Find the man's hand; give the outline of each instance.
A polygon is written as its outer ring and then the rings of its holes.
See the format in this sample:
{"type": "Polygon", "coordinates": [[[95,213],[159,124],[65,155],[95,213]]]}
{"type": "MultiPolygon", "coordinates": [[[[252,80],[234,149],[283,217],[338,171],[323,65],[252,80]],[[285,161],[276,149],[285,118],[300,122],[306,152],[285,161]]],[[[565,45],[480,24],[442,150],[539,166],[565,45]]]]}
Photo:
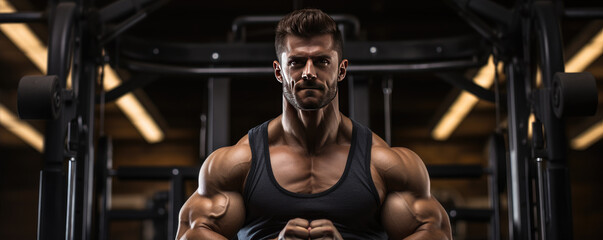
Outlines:
{"type": "Polygon", "coordinates": [[[289,220],[286,226],[280,233],[277,240],[343,240],[341,235],[331,221],[326,219],[315,220],[311,222],[305,219],[298,218],[289,220]]]}

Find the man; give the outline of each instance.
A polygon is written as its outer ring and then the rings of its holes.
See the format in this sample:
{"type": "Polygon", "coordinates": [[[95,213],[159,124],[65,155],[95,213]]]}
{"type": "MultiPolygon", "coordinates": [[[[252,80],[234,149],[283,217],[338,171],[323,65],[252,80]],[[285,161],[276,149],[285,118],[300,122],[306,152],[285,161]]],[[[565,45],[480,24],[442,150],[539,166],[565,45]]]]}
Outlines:
{"type": "Polygon", "coordinates": [[[207,158],[200,171],[198,189],[181,209],[177,239],[231,239],[236,236],[241,239],[451,239],[449,219],[442,207],[430,194],[429,178],[422,160],[413,152],[404,148],[391,148],[380,138],[365,127],[342,115],[339,110],[337,84],[345,78],[348,61],[342,58],[342,39],[333,20],[321,10],[306,9],[296,11],[283,18],[277,26],[275,44],[278,60],[273,62],[275,77],[283,86],[283,111],[281,115],[253,129],[234,146],[218,149],[207,158]]]}

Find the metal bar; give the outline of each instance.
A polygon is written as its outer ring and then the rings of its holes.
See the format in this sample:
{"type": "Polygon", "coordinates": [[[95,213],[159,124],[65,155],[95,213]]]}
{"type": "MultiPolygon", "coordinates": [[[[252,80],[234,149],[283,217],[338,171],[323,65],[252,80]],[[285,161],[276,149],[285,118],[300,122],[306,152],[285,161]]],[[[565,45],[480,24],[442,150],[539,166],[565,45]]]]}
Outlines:
{"type": "Polygon", "coordinates": [[[392,133],[391,124],[392,99],[393,79],[391,75],[384,79],[383,78],[383,83],[384,105],[384,115],[385,123],[384,121],[385,129],[385,140],[391,147],[391,137],[392,133]]]}
{"type": "Polygon", "coordinates": [[[46,21],[47,17],[46,17],[44,12],[19,12],[15,13],[6,13],[0,14],[0,23],[20,23],[39,22],[46,21]]]}
{"type": "Polygon", "coordinates": [[[67,208],[65,232],[65,239],[70,240],[74,239],[74,234],[75,206],[76,188],[77,164],[75,158],[71,157],[68,162],[68,169],[67,202],[67,208]]]}
{"type": "Polygon", "coordinates": [[[500,193],[503,192],[504,188],[500,181],[505,178],[501,176],[505,171],[501,163],[506,161],[506,152],[504,138],[500,133],[497,132],[491,135],[488,145],[489,155],[488,159],[489,169],[491,169],[491,173],[488,177],[488,182],[489,186],[488,191],[491,206],[493,213],[490,220],[489,227],[489,232],[490,240],[501,240],[500,211],[500,193]]]}
{"type": "MultiPolygon", "coordinates": [[[[73,42],[72,47],[69,51],[73,51],[73,74],[74,90],[75,95],[77,98],[77,109],[75,121],[78,127],[73,129],[76,136],[75,141],[70,141],[70,145],[76,145],[77,173],[78,177],[75,184],[77,193],[75,203],[76,215],[74,237],[76,239],[91,239],[93,232],[98,224],[93,226],[93,219],[95,207],[94,188],[95,175],[94,166],[95,157],[94,148],[95,104],[96,83],[98,72],[97,57],[100,56],[100,49],[97,41],[88,25],[90,23],[84,18],[74,23],[75,27],[73,35],[79,40],[73,42]]],[[[70,61],[65,69],[69,70],[70,61]]],[[[83,2],[82,5],[88,4],[83,2]]],[[[79,6],[84,8],[87,6],[79,6]]]]}
{"type": "Polygon", "coordinates": [[[546,185],[546,177],[544,176],[546,173],[545,168],[546,170],[546,164],[542,158],[536,158],[537,172],[537,178],[538,196],[539,206],[538,210],[539,214],[539,224],[538,226],[540,235],[539,236],[541,240],[545,240],[549,238],[547,238],[546,224],[547,214],[547,203],[545,199],[546,193],[545,195],[547,183],[546,185]]]}
{"type": "MultiPolygon", "coordinates": [[[[182,65],[217,64],[262,64],[275,60],[274,43],[269,42],[249,43],[180,43],[157,41],[151,41],[147,39],[128,37],[124,37],[120,42],[121,55],[130,59],[147,62],[159,62],[174,65],[182,65]]],[[[346,38],[345,53],[345,58],[356,64],[360,63],[364,64],[372,62],[382,63],[387,62],[431,62],[448,61],[462,59],[474,59],[483,60],[479,63],[485,63],[490,50],[482,38],[474,34],[446,38],[397,41],[350,41],[346,38]]]]}
{"type": "MultiPolygon", "coordinates": [[[[156,75],[141,74],[137,74],[129,79],[129,81],[125,81],[105,94],[104,102],[110,102],[114,101],[118,99],[127,93],[133,91],[134,89],[141,88],[159,79],[156,75]]],[[[98,96],[95,100],[98,104],[101,101],[100,96],[98,96]]]]}
{"type": "Polygon", "coordinates": [[[354,65],[348,67],[348,71],[352,73],[387,73],[410,72],[437,71],[441,71],[455,69],[462,69],[474,67],[479,65],[478,61],[471,59],[473,60],[464,60],[433,62],[422,63],[406,64],[393,64],[371,65],[354,65]]]}
{"type": "Polygon", "coordinates": [[[480,165],[477,164],[467,165],[430,165],[426,166],[430,177],[431,178],[479,178],[483,176],[489,172],[480,165]]]}
{"type": "Polygon", "coordinates": [[[173,175],[174,168],[176,169],[183,178],[188,179],[197,179],[200,167],[121,167],[114,170],[110,170],[107,175],[115,177],[124,180],[169,180],[173,175]]]}
{"type": "Polygon", "coordinates": [[[230,100],[230,79],[224,78],[213,78],[213,77],[208,80],[208,136],[207,140],[208,154],[221,147],[229,145],[230,139],[230,108],[229,104],[230,100]]]}
{"type": "Polygon", "coordinates": [[[370,126],[370,102],[368,80],[366,76],[360,76],[348,75],[349,98],[350,118],[366,126],[370,126]]]}
{"type": "Polygon", "coordinates": [[[60,2],[56,8],[54,16],[52,18],[52,23],[50,27],[50,32],[48,48],[48,62],[47,67],[48,71],[48,75],[58,75],[60,85],[63,90],[66,86],[65,82],[67,77],[70,64],[70,59],[72,50],[73,34],[74,19],[76,7],[76,4],[72,2],[60,2]]]}
{"type": "Polygon", "coordinates": [[[495,30],[494,30],[487,24],[481,19],[473,14],[473,13],[462,7],[457,3],[453,0],[446,0],[445,3],[447,3],[454,11],[478,33],[492,44],[498,48],[500,48],[499,44],[497,40],[497,34],[495,30]]]}
{"type": "Polygon", "coordinates": [[[97,193],[100,198],[98,222],[99,220],[99,226],[98,231],[100,240],[104,240],[108,239],[109,227],[109,218],[108,213],[111,205],[112,185],[112,179],[108,172],[112,167],[112,142],[110,137],[105,136],[101,136],[98,141],[97,150],[98,148],[97,166],[97,170],[100,176],[97,182],[97,193]]]}
{"type": "Polygon", "coordinates": [[[565,9],[564,10],[564,15],[565,17],[574,18],[599,18],[599,19],[603,18],[603,8],[567,8],[565,9]]]}
{"type": "Polygon", "coordinates": [[[449,215],[451,221],[456,221],[463,220],[467,221],[484,222],[488,222],[493,213],[494,212],[490,209],[478,209],[462,208],[458,208],[456,209],[452,209],[448,211],[448,215],[449,215]]]}
{"type": "Polygon", "coordinates": [[[99,21],[103,23],[122,17],[136,10],[141,8],[141,6],[157,0],[120,0],[112,3],[111,4],[100,9],[98,13],[99,17],[99,21]]]}
{"type": "MultiPolygon", "coordinates": [[[[566,152],[567,146],[564,123],[562,119],[557,118],[554,112],[551,98],[547,97],[545,101],[539,101],[535,103],[540,105],[542,121],[544,126],[546,142],[546,155],[547,163],[546,165],[547,171],[546,175],[548,187],[544,197],[547,202],[547,228],[545,229],[547,238],[552,240],[563,239],[571,239],[573,235],[570,182],[568,173],[566,152]]],[[[537,35],[540,48],[540,61],[544,88],[553,89],[553,77],[556,72],[564,72],[563,51],[563,47],[558,16],[554,4],[549,1],[538,1],[534,3],[535,22],[537,35]]]]}
{"type": "Polygon", "coordinates": [[[147,209],[143,210],[111,210],[107,212],[107,215],[110,220],[140,220],[151,219],[160,217],[164,217],[162,215],[157,212],[153,209],[147,209]]]}
{"type": "MultiPolygon", "coordinates": [[[[66,204],[65,177],[63,167],[63,162],[65,159],[65,135],[67,132],[67,123],[73,119],[75,112],[75,107],[70,103],[64,103],[62,111],[57,119],[47,121],[44,139],[44,166],[41,174],[40,187],[38,221],[38,240],[53,239],[65,239],[65,233],[67,205],[66,204]]],[[[52,23],[49,39],[48,66],[48,75],[55,75],[59,76],[59,81],[60,89],[65,89],[67,73],[65,66],[67,65],[67,53],[70,52],[69,42],[75,7],[75,3],[63,2],[57,5],[51,17],[52,23]]]]}
{"type": "MultiPolygon", "coordinates": [[[[187,67],[135,61],[127,60],[122,61],[128,69],[149,73],[171,75],[214,76],[212,77],[225,76],[261,76],[272,75],[274,70],[270,67],[187,67]]],[[[376,73],[396,73],[434,71],[442,71],[456,69],[464,69],[479,66],[479,63],[475,60],[460,60],[453,61],[407,64],[394,64],[372,65],[354,65],[348,67],[348,71],[355,74],[359,73],[363,74],[376,73]]]]}
{"type": "Polygon", "coordinates": [[[483,100],[491,102],[495,102],[495,95],[493,92],[478,85],[474,82],[466,78],[460,74],[454,73],[437,73],[434,75],[450,84],[458,88],[466,91],[483,100]]]}
{"type": "Polygon", "coordinates": [[[513,17],[513,13],[509,10],[502,6],[490,0],[471,0],[467,3],[467,7],[468,7],[479,14],[506,26],[506,27],[510,27],[513,17]]]}
{"type": "Polygon", "coordinates": [[[176,237],[178,227],[179,219],[178,213],[180,209],[184,203],[184,185],[183,178],[179,173],[178,169],[174,168],[172,172],[173,176],[171,182],[171,187],[169,193],[169,202],[170,206],[168,218],[168,238],[173,239],[177,238],[176,237]]]}
{"type": "Polygon", "coordinates": [[[57,166],[50,166],[46,165],[40,173],[38,216],[37,240],[47,240],[65,239],[65,234],[66,205],[65,202],[65,181],[61,163],[57,166]]]}
{"type": "MultiPolygon", "coordinates": [[[[236,18],[233,21],[231,29],[234,34],[235,32],[235,40],[240,40],[243,38],[242,33],[244,26],[254,24],[262,24],[277,23],[285,16],[281,15],[272,15],[270,16],[241,16],[236,18]]],[[[333,20],[337,23],[344,23],[353,26],[352,30],[353,36],[358,36],[360,31],[360,21],[356,17],[352,15],[343,14],[337,15],[330,15],[333,20]]]]}
{"type": "Polygon", "coordinates": [[[506,68],[508,79],[508,105],[508,143],[509,152],[508,179],[509,229],[509,236],[511,240],[530,240],[532,230],[530,193],[531,193],[528,161],[530,153],[527,138],[527,127],[529,110],[527,108],[527,102],[524,76],[523,69],[520,68],[521,64],[518,59],[512,59],[510,64],[507,64],[506,68]]]}
{"type": "Polygon", "coordinates": [[[147,12],[142,11],[127,19],[116,26],[110,29],[110,31],[102,36],[100,42],[101,45],[104,45],[118,36],[122,33],[135,25],[147,17],[147,12]]]}

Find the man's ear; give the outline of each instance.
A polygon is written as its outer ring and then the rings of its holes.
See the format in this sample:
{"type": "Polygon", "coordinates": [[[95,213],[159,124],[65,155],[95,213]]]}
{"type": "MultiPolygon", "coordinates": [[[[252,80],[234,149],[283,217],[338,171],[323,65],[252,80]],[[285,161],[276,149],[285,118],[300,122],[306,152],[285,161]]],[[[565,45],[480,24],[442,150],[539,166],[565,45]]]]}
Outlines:
{"type": "Polygon", "coordinates": [[[345,77],[347,72],[348,61],[347,59],[343,59],[340,64],[339,66],[338,81],[342,81],[345,77]]]}
{"type": "Polygon", "coordinates": [[[282,79],[281,68],[280,63],[276,60],[274,61],[273,62],[273,66],[275,77],[280,83],[282,83],[282,79]]]}

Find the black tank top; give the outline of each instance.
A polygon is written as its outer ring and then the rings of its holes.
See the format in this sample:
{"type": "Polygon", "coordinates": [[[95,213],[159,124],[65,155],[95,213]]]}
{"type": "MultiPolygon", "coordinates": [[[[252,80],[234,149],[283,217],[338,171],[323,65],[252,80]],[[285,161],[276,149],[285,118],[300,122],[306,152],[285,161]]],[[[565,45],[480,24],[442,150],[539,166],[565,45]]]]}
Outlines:
{"type": "Polygon", "coordinates": [[[329,189],[319,193],[309,194],[303,194],[291,192],[285,189],[278,184],[273,174],[270,162],[268,139],[268,121],[250,130],[248,134],[252,155],[252,160],[243,195],[246,212],[246,217],[243,228],[238,232],[238,240],[255,239],[269,239],[277,237],[279,233],[290,219],[297,218],[303,218],[310,221],[318,219],[328,219],[332,221],[345,240],[387,239],[387,235],[380,223],[380,200],[372,179],[370,171],[370,161],[372,141],[372,132],[367,128],[353,121],[353,131],[351,144],[345,169],[339,181],[329,189]]]}

